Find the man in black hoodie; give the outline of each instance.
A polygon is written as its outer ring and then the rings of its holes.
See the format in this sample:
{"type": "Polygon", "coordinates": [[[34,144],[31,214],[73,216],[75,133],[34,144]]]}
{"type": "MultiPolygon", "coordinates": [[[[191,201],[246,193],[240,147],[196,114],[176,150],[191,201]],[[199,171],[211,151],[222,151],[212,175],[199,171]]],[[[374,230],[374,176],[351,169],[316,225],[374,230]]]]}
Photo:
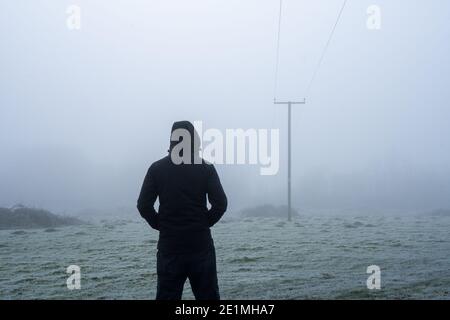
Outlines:
{"type": "Polygon", "coordinates": [[[138,201],[137,207],[141,215],[151,227],[159,231],[159,236],[157,258],[157,300],[181,299],[184,283],[188,277],[196,299],[205,300],[220,300],[217,278],[215,250],[210,229],[222,216],[226,210],[227,204],[227,199],[214,166],[204,161],[199,156],[200,139],[193,125],[187,121],[180,121],[173,124],[169,151],[169,155],[153,163],[150,167],[144,180],[138,201]],[[159,211],[155,211],[154,204],[159,196],[159,211]],[[207,206],[207,199],[211,205],[209,210],[207,206]]]}

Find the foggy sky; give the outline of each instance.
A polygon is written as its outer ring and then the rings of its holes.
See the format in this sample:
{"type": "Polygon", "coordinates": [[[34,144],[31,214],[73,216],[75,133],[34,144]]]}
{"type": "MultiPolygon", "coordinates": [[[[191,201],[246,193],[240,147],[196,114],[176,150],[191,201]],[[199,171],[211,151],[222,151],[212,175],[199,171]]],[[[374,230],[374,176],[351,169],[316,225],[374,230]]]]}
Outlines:
{"type": "MultiPolygon", "coordinates": [[[[276,43],[279,1],[273,0],[191,0],[49,1],[5,1],[0,12],[0,207],[18,203],[69,212],[91,208],[106,210],[119,207],[134,207],[143,178],[149,165],[166,154],[172,122],[178,120],[202,120],[204,128],[279,128],[281,136],[281,168],[277,176],[260,176],[258,166],[216,165],[233,211],[248,206],[265,203],[284,204],[286,200],[286,108],[273,105],[276,43]],[[82,29],[78,31],[68,30],[66,9],[71,3],[81,6],[82,29]]],[[[412,212],[450,206],[450,109],[449,105],[450,55],[450,3],[446,1],[353,1],[349,0],[305,105],[293,107],[293,206],[306,211],[397,211],[412,212]],[[366,8],[373,3],[380,6],[382,15],[381,30],[368,31],[366,8]]],[[[304,1],[284,0],[277,99],[302,99],[342,2],[337,0],[304,1]]]]}

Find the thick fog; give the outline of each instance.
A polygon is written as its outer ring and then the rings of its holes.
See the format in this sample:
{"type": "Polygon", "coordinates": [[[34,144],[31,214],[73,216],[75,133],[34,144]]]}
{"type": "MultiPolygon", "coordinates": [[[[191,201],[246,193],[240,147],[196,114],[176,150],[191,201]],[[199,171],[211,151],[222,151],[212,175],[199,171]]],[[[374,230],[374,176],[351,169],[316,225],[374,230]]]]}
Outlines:
{"type": "MultiPolygon", "coordinates": [[[[230,213],[248,206],[268,203],[278,205],[286,203],[287,108],[273,104],[279,5],[278,0],[165,0],[71,1],[37,0],[33,1],[4,1],[0,14],[0,207],[19,203],[67,213],[133,210],[148,165],[167,154],[171,124],[177,120],[202,121],[204,129],[280,129],[280,170],[276,176],[262,176],[256,165],[216,165],[229,199],[230,213]],[[81,30],[72,30],[67,27],[69,5],[77,5],[81,10],[81,30]]],[[[277,100],[301,100],[306,96],[306,104],[294,106],[292,114],[292,182],[293,206],[304,212],[418,212],[450,206],[450,57],[450,1],[348,1],[309,93],[307,87],[342,4],[341,0],[300,1],[284,0],[281,28],[277,100]],[[367,28],[367,8],[375,2],[381,10],[381,30],[367,28]]]]}

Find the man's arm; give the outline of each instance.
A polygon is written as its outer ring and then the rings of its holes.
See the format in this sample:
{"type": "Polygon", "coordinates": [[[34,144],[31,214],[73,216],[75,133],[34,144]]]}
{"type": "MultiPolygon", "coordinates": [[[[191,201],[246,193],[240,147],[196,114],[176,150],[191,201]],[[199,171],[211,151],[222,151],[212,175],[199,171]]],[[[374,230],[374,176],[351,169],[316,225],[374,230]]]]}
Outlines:
{"type": "Polygon", "coordinates": [[[157,213],[154,208],[154,204],[158,195],[156,187],[154,173],[154,169],[152,165],[148,171],[145,177],[141,190],[137,203],[137,208],[141,215],[148,223],[153,229],[159,230],[159,218],[157,213]]]}
{"type": "Polygon", "coordinates": [[[215,168],[211,163],[207,165],[212,167],[210,167],[210,174],[208,178],[207,189],[208,199],[211,205],[211,207],[208,212],[208,221],[210,227],[217,223],[226,211],[227,207],[227,198],[223,189],[218,175],[215,168]]]}

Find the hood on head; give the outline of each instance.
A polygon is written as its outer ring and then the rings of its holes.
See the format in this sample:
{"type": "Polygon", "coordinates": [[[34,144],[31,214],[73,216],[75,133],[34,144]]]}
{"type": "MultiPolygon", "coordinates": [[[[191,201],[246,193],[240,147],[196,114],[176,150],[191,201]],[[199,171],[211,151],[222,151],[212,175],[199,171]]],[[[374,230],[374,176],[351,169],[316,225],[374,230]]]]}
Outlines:
{"type": "Polygon", "coordinates": [[[199,151],[200,149],[200,137],[195,129],[193,125],[190,121],[177,121],[173,123],[171,130],[171,137],[170,142],[169,153],[178,143],[182,142],[183,138],[184,137],[179,137],[178,139],[172,140],[172,135],[175,130],[179,129],[183,129],[187,131],[189,133],[191,142],[191,151],[193,155],[199,151]]]}

